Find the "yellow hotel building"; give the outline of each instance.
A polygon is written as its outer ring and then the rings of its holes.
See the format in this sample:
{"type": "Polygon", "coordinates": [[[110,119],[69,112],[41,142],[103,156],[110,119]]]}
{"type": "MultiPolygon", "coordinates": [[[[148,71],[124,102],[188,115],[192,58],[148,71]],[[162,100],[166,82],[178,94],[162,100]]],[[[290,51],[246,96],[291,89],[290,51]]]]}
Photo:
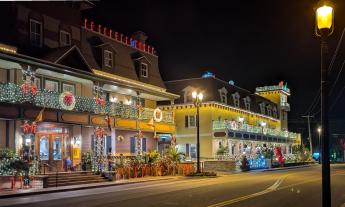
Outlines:
{"type": "Polygon", "coordinates": [[[290,90],[280,82],[279,85],[273,86],[258,87],[254,94],[249,91],[234,85],[232,81],[228,82],[221,80],[211,74],[207,74],[200,78],[189,79],[170,81],[164,82],[171,93],[179,94],[181,98],[176,100],[174,105],[160,106],[164,110],[171,110],[175,112],[176,134],[177,144],[178,150],[186,154],[188,158],[192,160],[196,158],[196,108],[193,103],[192,92],[195,91],[202,92],[204,96],[200,109],[200,155],[203,160],[220,158],[217,152],[222,148],[228,150],[221,156],[230,159],[237,159],[240,155],[245,154],[249,156],[254,156],[261,147],[281,147],[283,155],[290,154],[292,145],[296,144],[300,144],[300,134],[294,133],[288,131],[288,113],[290,109],[287,99],[290,94],[290,90]]]}

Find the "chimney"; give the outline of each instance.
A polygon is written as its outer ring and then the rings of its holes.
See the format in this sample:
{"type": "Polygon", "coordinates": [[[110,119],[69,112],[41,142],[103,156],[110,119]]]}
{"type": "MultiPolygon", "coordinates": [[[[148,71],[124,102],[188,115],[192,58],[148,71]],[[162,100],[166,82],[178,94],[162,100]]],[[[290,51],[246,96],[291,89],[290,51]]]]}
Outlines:
{"type": "Polygon", "coordinates": [[[148,37],[147,37],[145,33],[141,31],[136,31],[138,32],[133,33],[132,38],[142,43],[143,44],[145,44],[146,41],[148,37]]]}

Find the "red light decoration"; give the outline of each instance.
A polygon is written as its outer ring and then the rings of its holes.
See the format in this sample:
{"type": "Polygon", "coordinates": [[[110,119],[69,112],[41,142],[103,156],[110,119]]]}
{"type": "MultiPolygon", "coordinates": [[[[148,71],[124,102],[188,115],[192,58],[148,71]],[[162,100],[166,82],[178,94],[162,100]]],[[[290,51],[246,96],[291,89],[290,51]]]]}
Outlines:
{"type": "Polygon", "coordinates": [[[31,124],[27,121],[25,121],[23,125],[21,127],[23,128],[23,132],[25,135],[28,134],[35,134],[37,131],[37,124],[36,122],[32,122],[32,124],[31,124]]]}
{"type": "Polygon", "coordinates": [[[133,44],[133,39],[128,37],[123,34],[119,33],[105,27],[102,30],[102,27],[99,23],[97,26],[97,30],[95,31],[95,25],[94,21],[89,21],[89,20],[85,18],[83,22],[83,27],[86,29],[88,29],[95,32],[97,32],[102,35],[109,37],[107,38],[115,39],[115,40],[120,42],[133,48],[141,50],[144,52],[152,54],[155,54],[155,52],[154,48],[150,46],[136,40],[135,39],[133,44]],[[88,22],[90,25],[90,27],[88,27],[88,22]],[[114,37],[113,35],[114,33],[114,37]]]}
{"type": "Polygon", "coordinates": [[[90,28],[93,32],[94,30],[94,23],[95,22],[91,21],[90,28]]]}
{"type": "Polygon", "coordinates": [[[96,137],[99,138],[103,138],[105,134],[105,130],[103,128],[97,127],[99,128],[95,128],[94,132],[96,137]]]}

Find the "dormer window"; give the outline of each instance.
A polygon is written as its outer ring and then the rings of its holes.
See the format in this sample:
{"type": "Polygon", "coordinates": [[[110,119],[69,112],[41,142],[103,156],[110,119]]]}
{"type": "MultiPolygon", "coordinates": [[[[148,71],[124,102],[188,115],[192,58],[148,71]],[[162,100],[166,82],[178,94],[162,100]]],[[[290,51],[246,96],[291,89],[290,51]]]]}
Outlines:
{"type": "Polygon", "coordinates": [[[273,107],[273,117],[276,118],[277,118],[277,108],[275,107],[273,107]]]}
{"type": "Polygon", "coordinates": [[[232,94],[234,105],[235,107],[239,107],[240,105],[240,100],[239,102],[240,96],[238,92],[237,92],[233,94],[232,94]]]}
{"type": "Polygon", "coordinates": [[[60,32],[60,46],[70,46],[71,44],[71,37],[70,33],[62,30],[60,32]]]}
{"type": "Polygon", "coordinates": [[[111,68],[113,67],[113,54],[112,52],[108,50],[104,50],[104,66],[111,68]]]}
{"type": "Polygon", "coordinates": [[[266,110],[267,108],[267,114],[268,116],[272,116],[272,106],[271,105],[267,105],[266,110]]]}
{"type": "Polygon", "coordinates": [[[143,77],[147,78],[148,76],[148,64],[144,63],[141,63],[140,68],[140,76],[143,77]]]}
{"type": "Polygon", "coordinates": [[[42,47],[42,23],[38,21],[31,19],[30,20],[30,42],[33,46],[42,47]]]}
{"type": "Polygon", "coordinates": [[[259,104],[260,108],[260,110],[261,114],[265,114],[265,103],[263,102],[259,104]]]}
{"type": "Polygon", "coordinates": [[[220,99],[221,103],[227,104],[227,95],[228,91],[224,88],[226,87],[224,87],[218,90],[220,95],[220,99]]]}
{"type": "Polygon", "coordinates": [[[244,98],[243,99],[245,107],[245,109],[249,111],[250,109],[250,102],[251,100],[249,96],[248,96],[244,98]]]}

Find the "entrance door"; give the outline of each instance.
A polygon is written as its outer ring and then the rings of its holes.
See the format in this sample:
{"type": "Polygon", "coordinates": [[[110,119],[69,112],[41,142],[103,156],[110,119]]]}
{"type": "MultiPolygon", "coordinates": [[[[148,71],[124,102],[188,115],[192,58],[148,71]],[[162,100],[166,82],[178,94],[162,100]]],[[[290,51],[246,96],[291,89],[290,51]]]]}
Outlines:
{"type": "Polygon", "coordinates": [[[36,146],[37,146],[38,157],[40,158],[42,166],[43,168],[43,164],[46,163],[50,165],[50,166],[54,166],[54,168],[46,168],[46,171],[55,171],[55,167],[58,171],[63,171],[63,164],[64,156],[63,158],[64,152],[63,153],[64,145],[64,134],[58,134],[42,133],[38,134],[37,135],[37,142],[36,146]]]}

